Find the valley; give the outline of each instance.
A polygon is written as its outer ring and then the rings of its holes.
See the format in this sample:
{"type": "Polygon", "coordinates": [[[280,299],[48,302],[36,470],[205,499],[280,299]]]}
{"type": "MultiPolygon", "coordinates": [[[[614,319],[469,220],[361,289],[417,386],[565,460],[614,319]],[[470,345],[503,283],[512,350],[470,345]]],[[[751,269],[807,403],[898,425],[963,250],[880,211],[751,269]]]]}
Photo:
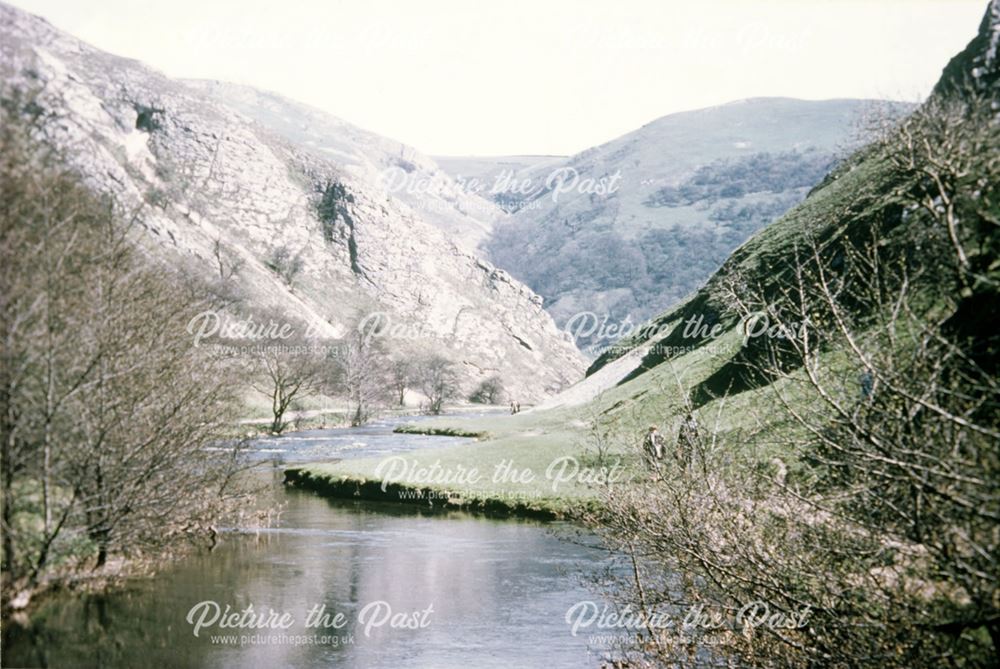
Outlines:
{"type": "MultiPolygon", "coordinates": [[[[500,125],[462,116],[489,70],[474,37],[484,22],[502,26],[511,16],[470,17],[453,7],[425,27],[458,40],[353,49],[328,38],[272,52],[323,49],[324,76],[302,99],[339,101],[347,111],[170,65],[171,77],[139,60],[111,54],[27,10],[0,2],[0,535],[3,666],[353,667],[994,666],[999,649],[1000,339],[992,321],[1000,309],[1000,0],[991,0],[970,42],[935,72],[919,102],[874,99],[869,86],[760,86],[762,95],[698,108],[669,105],[643,126],[567,155],[532,154],[439,156],[346,121],[364,94],[378,98],[369,119],[488,133],[552,122],[545,103],[570,94],[597,127],[612,127],[603,88],[548,80],[544,95],[492,99],[500,125]],[[376,88],[382,77],[407,93],[408,108],[387,115],[397,90],[376,88]]],[[[428,21],[397,6],[385,15],[346,5],[308,10],[353,17],[358,34],[428,21]]],[[[538,23],[518,35],[536,46],[540,72],[561,56],[538,23]]],[[[920,48],[887,25],[886,69],[920,48]]],[[[303,8],[291,8],[259,35],[299,34],[303,8]]],[[[723,71],[698,82],[692,62],[690,90],[725,89],[723,71]]],[[[656,11],[616,14],[639,36],[656,11]]],[[[598,67],[609,86],[631,78],[612,59],[598,67]]],[[[807,39],[795,47],[828,67],[851,54],[814,54],[807,39]]],[[[315,58],[283,69],[293,90],[315,58]]],[[[173,16],[200,32],[218,16],[173,16]]],[[[785,57],[769,77],[793,81],[793,69],[785,57]]],[[[735,57],[750,62],[770,48],[765,40],[735,57]]],[[[802,5],[795,12],[864,11],[802,5]]],[[[624,63],[635,54],[600,43],[624,63]]],[[[656,85],[675,73],[649,69],[656,85]]]]}

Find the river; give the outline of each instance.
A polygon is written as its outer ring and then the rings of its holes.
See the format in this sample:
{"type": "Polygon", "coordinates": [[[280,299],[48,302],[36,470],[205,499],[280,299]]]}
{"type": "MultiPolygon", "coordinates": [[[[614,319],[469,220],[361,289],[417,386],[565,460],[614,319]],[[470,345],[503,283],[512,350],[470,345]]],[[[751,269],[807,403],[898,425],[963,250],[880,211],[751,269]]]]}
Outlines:
{"type": "Polygon", "coordinates": [[[155,578],[133,580],[125,587],[105,594],[48,596],[33,609],[29,623],[5,625],[3,667],[270,667],[543,667],[549,668],[598,666],[599,656],[589,650],[587,634],[572,635],[564,616],[574,603],[596,599],[589,581],[605,564],[604,556],[570,525],[519,520],[498,520],[456,512],[433,512],[408,506],[326,499],[280,485],[284,463],[389,454],[445,444],[458,438],[392,434],[395,419],[356,429],[313,430],[253,443],[272,502],[285,504],[278,523],[259,532],[227,531],[214,551],[200,551],[162,570],[155,578]],[[287,628],[223,629],[213,618],[216,603],[224,621],[226,605],[241,615],[252,605],[254,614],[286,615],[287,628]]]}

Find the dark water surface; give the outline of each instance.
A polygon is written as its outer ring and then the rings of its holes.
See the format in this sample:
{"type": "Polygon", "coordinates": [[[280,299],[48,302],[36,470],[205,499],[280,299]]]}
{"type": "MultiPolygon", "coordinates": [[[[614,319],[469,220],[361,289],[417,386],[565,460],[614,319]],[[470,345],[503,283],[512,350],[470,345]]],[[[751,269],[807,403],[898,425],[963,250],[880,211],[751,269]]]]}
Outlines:
{"type": "MultiPolygon", "coordinates": [[[[595,599],[584,578],[600,569],[604,554],[565,538],[578,536],[566,525],[513,520],[495,520],[461,513],[433,514],[409,507],[324,499],[307,492],[282,489],[277,461],[269,466],[275,499],[286,503],[278,525],[259,534],[227,533],[216,550],[190,556],[151,579],[140,580],[106,595],[52,596],[40,602],[26,626],[4,623],[3,667],[548,667],[595,667],[598,658],[588,651],[586,635],[572,636],[564,618],[568,608],[578,601],[595,599]],[[288,629],[222,629],[211,621],[214,607],[211,601],[241,614],[251,604],[256,614],[287,613],[294,622],[288,629]],[[340,628],[305,627],[308,611],[322,607],[329,620],[341,613],[340,628]],[[204,612],[206,623],[195,638],[193,624],[204,612]]],[[[376,455],[449,443],[450,439],[391,434],[392,421],[356,430],[313,431],[256,443],[259,458],[273,457],[285,461],[376,455]]]]}

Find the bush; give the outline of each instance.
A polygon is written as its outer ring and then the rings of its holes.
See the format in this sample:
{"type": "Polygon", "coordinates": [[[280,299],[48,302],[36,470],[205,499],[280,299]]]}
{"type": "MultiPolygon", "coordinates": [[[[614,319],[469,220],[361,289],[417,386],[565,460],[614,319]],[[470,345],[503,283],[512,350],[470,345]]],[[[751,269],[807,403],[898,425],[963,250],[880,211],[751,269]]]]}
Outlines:
{"type": "Polygon", "coordinates": [[[502,381],[499,376],[494,375],[481,382],[474,392],[470,395],[469,400],[474,403],[487,404],[498,404],[502,403],[504,395],[504,389],[502,381]]]}

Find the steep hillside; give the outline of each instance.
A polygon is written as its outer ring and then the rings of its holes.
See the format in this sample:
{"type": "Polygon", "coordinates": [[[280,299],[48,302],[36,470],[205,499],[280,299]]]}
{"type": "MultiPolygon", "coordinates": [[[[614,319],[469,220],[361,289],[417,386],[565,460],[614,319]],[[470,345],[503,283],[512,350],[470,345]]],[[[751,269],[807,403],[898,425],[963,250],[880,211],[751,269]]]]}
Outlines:
{"type": "MultiPolygon", "coordinates": [[[[890,164],[886,153],[906,156],[890,130],[879,143],[859,148],[822,179],[803,202],[741,244],[699,290],[644,323],[597,358],[587,371],[587,378],[523,415],[503,420],[441,420],[436,425],[472,432],[490,432],[497,457],[507,457],[507,448],[544,449],[559,455],[588,443],[584,428],[592,421],[609,422],[638,434],[651,422],[677,424],[691,404],[705,418],[721,420],[723,430],[775,418],[773,381],[753,373],[765,349],[754,344],[774,338],[758,331],[748,338],[741,310],[751,306],[767,310],[767,305],[748,302],[753,296],[769,296],[773,305],[790,299],[798,259],[808,254],[814,241],[842,267],[837,252],[869,241],[874,227],[884,236],[875,244],[888,257],[908,264],[915,282],[919,272],[925,272],[922,287],[938,299],[921,301],[919,293],[911,299],[925,309],[946,309],[936,315],[949,335],[960,339],[981,370],[995,375],[1000,367],[1000,339],[992,322],[1000,307],[1000,237],[997,233],[996,175],[1000,170],[1000,128],[996,111],[1000,105],[1000,0],[992,0],[975,39],[947,65],[932,97],[921,109],[932,124],[955,103],[969,116],[952,124],[949,130],[961,132],[976,119],[984,125],[948,150],[965,163],[952,165],[962,180],[948,187],[977,208],[966,212],[968,223],[955,232],[975,281],[965,286],[939,283],[934,272],[954,273],[952,257],[930,257],[942,247],[928,244],[927,229],[939,225],[946,212],[939,200],[923,211],[912,205],[926,181],[890,164]]],[[[849,391],[857,393],[861,383],[851,374],[849,391]]],[[[943,248],[955,256],[955,245],[946,238],[943,248]]],[[[853,315],[864,319],[864,309],[853,315]]]]}
{"type": "MultiPolygon", "coordinates": [[[[261,117],[292,117],[281,133],[270,130],[202,90],[169,79],[137,62],[106,54],[56,30],[44,20],[0,4],[0,47],[4,98],[18,89],[36,97],[27,111],[44,116],[49,138],[63,148],[94,189],[114,194],[124,209],[134,211],[148,251],[207,279],[223,282],[242,299],[238,311],[282,310],[328,336],[341,335],[355,316],[383,311],[390,322],[388,348],[440,352],[460,363],[465,388],[498,373],[512,393],[526,401],[554,392],[579,377],[583,361],[574,347],[555,327],[536,294],[504,272],[458,246],[420,211],[370,179],[397,146],[345,128],[346,139],[336,140],[336,122],[313,114],[301,123],[293,119],[299,108],[242,90],[206,86],[251,106],[258,98],[267,103],[261,117]],[[367,141],[379,146],[373,158],[361,159],[367,141]]],[[[413,160],[417,170],[433,171],[433,163],[404,152],[391,160],[413,160]]],[[[468,218],[458,213],[456,226],[468,218]]]]}
{"type": "Polygon", "coordinates": [[[409,146],[354,126],[323,111],[269,92],[219,81],[185,80],[185,84],[198,89],[261,124],[303,150],[308,150],[329,161],[367,184],[378,187],[410,206],[422,219],[440,229],[449,238],[465,250],[475,253],[477,248],[491,233],[494,225],[503,213],[495,203],[461,186],[431,159],[409,146]]]}
{"type": "MultiPolygon", "coordinates": [[[[588,377],[626,356],[632,364],[614,364],[620,376],[617,383],[624,385],[668,361],[680,359],[699,348],[711,349],[714,338],[700,334],[717,324],[721,333],[737,334],[740,312],[735,308],[732,281],[751,282],[765,291],[772,291],[794,268],[791,260],[811,238],[835,248],[861,238],[877,225],[890,235],[882,245],[901,248],[914,243],[921,231],[913,214],[896,205],[889,194],[898,197],[903,185],[885,160],[886,147],[863,146],[828,174],[803,203],[741,245],[703,287],[679,304],[644,323],[634,333],[600,355],[588,369],[588,377]]],[[[1000,3],[992,2],[976,36],[965,50],[950,61],[925,108],[937,110],[958,103],[977,109],[990,104],[995,111],[1000,93],[998,46],[1000,39],[1000,3]]],[[[980,273],[981,284],[967,288],[955,308],[954,324],[962,323],[973,335],[991,337],[983,314],[995,312],[996,236],[994,228],[953,231],[955,243],[973,246],[965,251],[966,261],[980,273]]],[[[734,356],[706,353],[724,362],[718,372],[694,390],[703,401],[726,390],[741,373],[753,354],[752,347],[738,350],[734,356]]],[[[988,134],[983,137],[961,137],[962,143],[955,149],[964,160],[975,158],[990,166],[995,166],[999,149],[988,134]],[[987,142],[978,149],[973,141],[987,142]]],[[[957,172],[970,183],[947,184],[951,188],[965,188],[975,200],[984,196],[988,180],[966,168],[957,172]]],[[[931,201],[936,215],[945,212],[939,198],[931,201]]],[[[943,174],[956,166],[943,164],[935,168],[943,174]]],[[[956,132],[940,121],[940,133],[956,132]]],[[[943,133],[942,140],[958,141],[943,133]]],[[[955,129],[969,122],[955,121],[955,129]]],[[[889,146],[889,152],[901,150],[897,147],[889,146]]]]}
{"type": "MultiPolygon", "coordinates": [[[[560,326],[568,325],[578,336],[578,343],[595,355],[623,330],[674,304],[699,287],[739,244],[803,199],[854,141],[864,114],[877,104],[871,101],[855,100],[806,101],[776,98],[761,98],[667,116],[611,142],[582,152],[559,164],[536,165],[517,172],[518,183],[531,182],[535,190],[519,197],[513,217],[499,225],[488,246],[493,260],[527,283],[544,297],[546,306],[560,326]],[[595,317],[579,317],[580,312],[593,312],[595,317]]],[[[891,112],[905,107],[889,105],[891,112]]]]}

